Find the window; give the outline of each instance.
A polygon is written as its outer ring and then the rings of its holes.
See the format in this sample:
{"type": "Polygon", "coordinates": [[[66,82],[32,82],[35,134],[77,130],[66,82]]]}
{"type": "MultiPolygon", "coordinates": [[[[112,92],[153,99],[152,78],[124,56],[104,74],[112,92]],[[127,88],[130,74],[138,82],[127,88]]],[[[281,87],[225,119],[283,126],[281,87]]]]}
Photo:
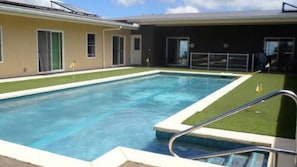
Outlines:
{"type": "Polygon", "coordinates": [[[87,33],[87,57],[92,58],[90,57],[94,57],[96,56],[95,51],[95,45],[96,47],[95,40],[95,34],[93,34],[89,33],[88,35],[87,33]]]}
{"type": "Polygon", "coordinates": [[[3,60],[2,46],[2,29],[0,25],[0,62],[4,61],[3,60]]]}
{"type": "Polygon", "coordinates": [[[111,48],[113,48],[112,52],[113,56],[113,65],[120,65],[124,64],[124,37],[120,36],[113,36],[112,41],[113,47],[111,48]]]}
{"type": "Polygon", "coordinates": [[[62,42],[62,33],[60,32],[42,31],[38,31],[38,54],[39,72],[46,72],[59,70],[63,69],[62,42]]]}
{"type": "Polygon", "coordinates": [[[291,71],[292,69],[293,64],[294,60],[294,52],[295,40],[294,38],[280,37],[273,37],[269,38],[265,38],[264,43],[264,51],[267,57],[269,65],[271,70],[280,71],[291,71]]]}
{"type": "Polygon", "coordinates": [[[134,50],[139,51],[140,49],[140,38],[134,38],[134,50]]]}

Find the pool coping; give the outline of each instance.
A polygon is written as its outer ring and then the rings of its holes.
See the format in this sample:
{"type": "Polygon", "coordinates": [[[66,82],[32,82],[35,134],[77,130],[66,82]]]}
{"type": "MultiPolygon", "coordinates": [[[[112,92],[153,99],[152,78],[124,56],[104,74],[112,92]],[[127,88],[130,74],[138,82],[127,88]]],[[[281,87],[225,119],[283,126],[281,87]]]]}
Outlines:
{"type": "Polygon", "coordinates": [[[92,85],[97,84],[114,81],[125,79],[133,77],[139,77],[144,75],[148,75],[158,73],[158,71],[156,70],[152,70],[154,71],[142,72],[134,74],[129,74],[117,76],[110,77],[98,79],[89,80],[85,81],[71,83],[59,85],[50,86],[46,87],[31,89],[19,91],[4,93],[0,94],[0,100],[6,99],[13,98],[30,95],[36,94],[49,92],[61,90],[65,89],[69,89],[78,87],[92,85]]]}
{"type": "MultiPolygon", "coordinates": [[[[210,128],[203,127],[190,133],[188,135],[227,141],[234,142],[238,142],[246,144],[265,146],[276,148],[286,149],[290,150],[295,147],[295,140],[277,137],[268,136],[242,132],[237,132],[233,131],[210,128]]],[[[188,125],[183,124],[182,122],[197,112],[200,112],[208,106],[242,83],[251,77],[253,75],[242,75],[241,77],[231,83],[207,96],[199,101],[175,114],[160,122],[155,125],[154,129],[161,132],[173,133],[177,133],[193,127],[188,125]]],[[[293,162],[295,161],[293,156],[288,156],[281,154],[279,155],[278,164],[280,166],[295,166],[293,162]],[[292,164],[289,163],[292,162],[292,164]]],[[[272,156],[269,155],[268,166],[272,166],[272,156]]]]}
{"type": "Polygon", "coordinates": [[[182,166],[189,167],[193,166],[206,167],[221,167],[220,165],[216,165],[198,161],[188,160],[190,159],[178,158],[167,155],[154,153],[145,151],[128,148],[122,147],[117,147],[106,153],[97,159],[92,162],[93,167],[118,167],[125,163],[125,162],[130,161],[156,167],[178,167],[182,166]]]}
{"type": "MultiPolygon", "coordinates": [[[[218,76],[236,76],[241,77],[235,81],[237,85],[233,84],[233,82],[215,92],[174,115],[155,125],[155,129],[173,132],[179,131],[189,127],[180,123],[192,113],[201,110],[226,93],[250,77],[252,75],[243,75],[228,73],[219,73],[197,72],[166,70],[152,70],[154,71],[143,72],[118,76],[79,82],[35,89],[0,94],[0,100],[3,99],[11,98],[45,92],[71,88],[106,82],[128,78],[164,72],[195,74],[202,74],[218,76]]],[[[149,165],[156,163],[160,165],[160,159],[164,158],[165,155],[152,153],[120,147],[116,148],[110,152],[106,153],[108,156],[103,155],[92,162],[85,161],[44,151],[21,145],[0,140],[0,155],[6,156],[12,158],[25,162],[46,167],[57,166],[78,166],[82,167],[87,166],[91,166],[95,167],[101,163],[107,164],[106,160],[111,163],[111,167],[117,167],[112,165],[114,158],[109,159],[103,157],[124,156],[128,160],[139,162],[143,161],[147,158],[149,165]],[[131,156],[127,156],[128,153],[131,156]],[[159,158],[155,157],[158,155],[159,158]]],[[[204,131],[204,135],[209,135],[209,131],[212,134],[216,134],[221,130],[213,129],[214,130],[206,129],[204,131]]],[[[177,164],[176,160],[180,160],[182,162],[187,160],[184,159],[176,158],[169,156],[168,157],[173,164],[177,164]]],[[[203,134],[203,128],[194,133],[198,135],[203,134]]],[[[212,135],[212,137],[220,137],[220,135],[212,135]]],[[[193,161],[187,159],[188,163],[192,163],[193,161]]],[[[227,134],[223,133],[224,137],[227,134]]],[[[70,72],[68,75],[72,75],[70,72]]],[[[287,144],[287,141],[283,142],[287,144]]],[[[163,164],[161,165],[165,166],[167,165],[163,164]]],[[[207,166],[211,166],[209,163],[207,166]]]]}

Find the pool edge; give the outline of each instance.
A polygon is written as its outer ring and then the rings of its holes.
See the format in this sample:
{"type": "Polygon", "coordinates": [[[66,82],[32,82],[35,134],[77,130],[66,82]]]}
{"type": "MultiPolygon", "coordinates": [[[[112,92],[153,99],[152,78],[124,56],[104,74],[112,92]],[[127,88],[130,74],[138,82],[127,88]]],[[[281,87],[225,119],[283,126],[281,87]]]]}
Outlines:
{"type": "MultiPolygon", "coordinates": [[[[199,112],[239,85],[244,82],[253,75],[237,75],[242,77],[240,77],[236,80],[211,94],[188,107],[160,122],[155,125],[154,128],[157,131],[168,133],[176,133],[187,129],[192,127],[188,125],[182,124],[183,121],[191,116],[197,112],[199,112]]],[[[196,130],[189,134],[193,136],[209,138],[220,140],[223,140],[233,142],[239,142],[245,144],[258,145],[288,149],[295,148],[295,141],[291,139],[261,135],[249,133],[239,132],[224,130],[203,127],[203,128],[196,130]]],[[[290,162],[294,162],[294,156],[288,156],[280,154],[279,157],[278,164],[281,166],[292,166],[287,164],[290,162]]],[[[272,166],[272,156],[269,156],[268,162],[268,166],[272,166]]]]}
{"type": "MultiPolygon", "coordinates": [[[[90,162],[76,159],[40,150],[0,140],[0,155],[9,157],[26,162],[47,167],[54,166],[62,166],[60,165],[69,166],[78,166],[82,167],[87,166],[91,166],[96,167],[96,164],[91,164],[95,162],[90,162]],[[53,164],[54,162],[59,164],[53,164]]],[[[201,102],[204,105],[199,105],[195,104],[177,113],[180,117],[180,119],[183,119],[182,121],[176,119],[172,116],[165,120],[155,126],[155,129],[166,129],[170,131],[175,132],[182,130],[189,127],[180,123],[184,120],[184,118],[189,116],[182,111],[187,110],[192,112],[203,109],[209,101],[209,98],[206,98],[206,100],[202,99],[201,102]],[[169,123],[168,119],[175,120],[170,122],[169,123]],[[170,128],[166,128],[169,124],[170,128]],[[163,125],[168,124],[165,126],[163,125]]],[[[140,154],[140,152],[146,152],[137,150],[133,151],[128,151],[130,155],[134,155],[137,157],[127,157],[127,150],[131,149],[124,149],[121,147],[122,152],[124,150],[123,154],[126,158],[126,160],[139,161],[148,158],[147,160],[151,160],[148,155],[150,153],[140,154]],[[139,157],[138,154],[143,156],[145,157],[139,157]]],[[[218,73],[196,72],[189,72],[197,74],[220,75],[244,76],[248,77],[250,75],[240,75],[229,73],[218,73]]],[[[137,73],[140,77],[141,74],[148,73],[173,72],[184,73],[189,73],[184,71],[162,70],[155,70],[153,71],[137,73]]],[[[14,95],[22,96],[28,93],[32,94],[32,89],[21,93],[19,92],[13,92],[14,95]]],[[[290,141],[286,140],[287,139],[277,138],[280,140],[290,148],[290,141]]],[[[51,87],[39,89],[37,90],[33,89],[33,93],[40,91],[48,91],[51,87]]],[[[58,86],[52,86],[54,87],[53,91],[57,89],[65,89],[64,85],[60,85],[58,86]]],[[[98,82],[98,80],[93,81],[84,82],[84,84],[94,84],[94,82],[98,82]]],[[[99,79],[104,81],[113,79],[118,77],[99,79]]],[[[136,74],[123,75],[128,78],[136,74]]],[[[272,137],[268,140],[274,141],[277,139],[272,137]]],[[[176,161],[173,159],[179,159],[169,156],[172,161],[176,161]]],[[[76,85],[77,87],[77,83],[73,84],[66,84],[71,86],[76,85]]],[[[165,155],[158,154],[160,159],[165,155]]],[[[210,133],[209,129],[206,129],[208,135],[210,133]]],[[[209,163],[205,166],[211,166],[209,163]]],[[[94,161],[98,163],[98,159],[94,161]]],[[[220,90],[223,92],[226,90],[220,90]]],[[[217,131],[211,133],[217,133],[217,131]]],[[[201,132],[197,132],[198,135],[201,132]]],[[[220,136],[226,136],[224,134],[220,136]]],[[[114,165],[110,167],[115,167],[114,165]]],[[[121,79],[122,76],[119,77],[121,79]]]]}

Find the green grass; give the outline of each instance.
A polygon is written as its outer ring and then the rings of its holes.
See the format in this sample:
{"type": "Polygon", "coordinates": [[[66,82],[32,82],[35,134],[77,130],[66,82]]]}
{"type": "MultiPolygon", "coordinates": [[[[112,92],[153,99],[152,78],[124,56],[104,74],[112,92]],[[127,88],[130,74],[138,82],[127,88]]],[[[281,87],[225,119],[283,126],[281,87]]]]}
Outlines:
{"type": "Polygon", "coordinates": [[[116,70],[101,72],[97,72],[85,74],[74,75],[59,77],[48,78],[42,79],[38,79],[23,81],[12,82],[4,83],[0,83],[0,93],[4,93],[9,92],[24,90],[51,86],[64,84],[77,82],[89,80],[98,79],[122,75],[135,73],[153,70],[152,68],[133,68],[131,69],[116,70]]]}
{"type": "MultiPolygon", "coordinates": [[[[224,119],[212,124],[208,127],[238,131],[289,138],[294,138],[296,117],[295,104],[289,98],[277,96],[259,105],[261,113],[257,114],[255,112],[259,107],[254,107],[224,119]]],[[[261,81],[263,85],[263,91],[261,95],[269,93],[276,90],[285,89],[289,89],[295,91],[297,90],[297,79],[296,75],[267,74],[262,73],[258,74],[255,74],[248,80],[212,104],[201,112],[197,113],[186,120],[183,123],[193,125],[211,118],[215,116],[253,100],[259,96],[255,94],[256,85],[261,81]]],[[[130,69],[91,73],[72,76],[73,75],[67,76],[42,79],[38,79],[23,81],[3,83],[0,83],[0,93],[4,93],[50,86],[70,83],[116,76],[141,72],[159,69],[189,71],[188,69],[166,68],[141,68],[139,67],[130,69]]],[[[206,71],[210,73],[215,71],[206,71]]],[[[190,70],[193,71],[200,71],[198,70],[190,70]]]]}
{"type": "MultiPolygon", "coordinates": [[[[277,96],[253,107],[239,113],[223,119],[206,127],[251,133],[288,138],[295,138],[295,130],[296,114],[295,103],[287,97],[277,96]],[[260,109],[260,114],[255,112],[260,109]]],[[[198,112],[183,122],[186,124],[194,125],[230,110],[271,92],[276,90],[285,89],[296,91],[297,89],[297,77],[292,75],[268,74],[261,73],[259,74],[255,74],[245,82],[209,106],[201,112],[198,112]],[[259,82],[262,82],[263,87],[263,91],[260,95],[256,95],[256,87],[259,82]]]]}

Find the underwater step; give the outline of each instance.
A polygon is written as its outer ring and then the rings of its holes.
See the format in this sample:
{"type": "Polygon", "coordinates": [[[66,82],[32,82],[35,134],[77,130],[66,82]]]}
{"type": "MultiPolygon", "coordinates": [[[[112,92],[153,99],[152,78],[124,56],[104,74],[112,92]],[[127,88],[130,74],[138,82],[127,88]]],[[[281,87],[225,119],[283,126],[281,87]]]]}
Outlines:
{"type": "Polygon", "coordinates": [[[250,157],[249,160],[248,165],[247,163],[247,167],[266,167],[267,165],[267,160],[265,158],[266,155],[264,153],[258,152],[253,152],[250,157]]]}
{"type": "Polygon", "coordinates": [[[246,155],[232,154],[234,155],[230,155],[227,163],[226,166],[231,167],[245,167],[249,159],[249,157],[250,156],[246,155]]]}
{"type": "Polygon", "coordinates": [[[215,157],[211,158],[208,158],[206,161],[206,162],[219,165],[224,165],[228,158],[226,157],[215,157]]]}
{"type": "Polygon", "coordinates": [[[267,167],[267,153],[259,152],[251,152],[253,153],[239,154],[233,154],[228,156],[216,157],[198,160],[201,161],[219,165],[230,167],[267,167]]]}

